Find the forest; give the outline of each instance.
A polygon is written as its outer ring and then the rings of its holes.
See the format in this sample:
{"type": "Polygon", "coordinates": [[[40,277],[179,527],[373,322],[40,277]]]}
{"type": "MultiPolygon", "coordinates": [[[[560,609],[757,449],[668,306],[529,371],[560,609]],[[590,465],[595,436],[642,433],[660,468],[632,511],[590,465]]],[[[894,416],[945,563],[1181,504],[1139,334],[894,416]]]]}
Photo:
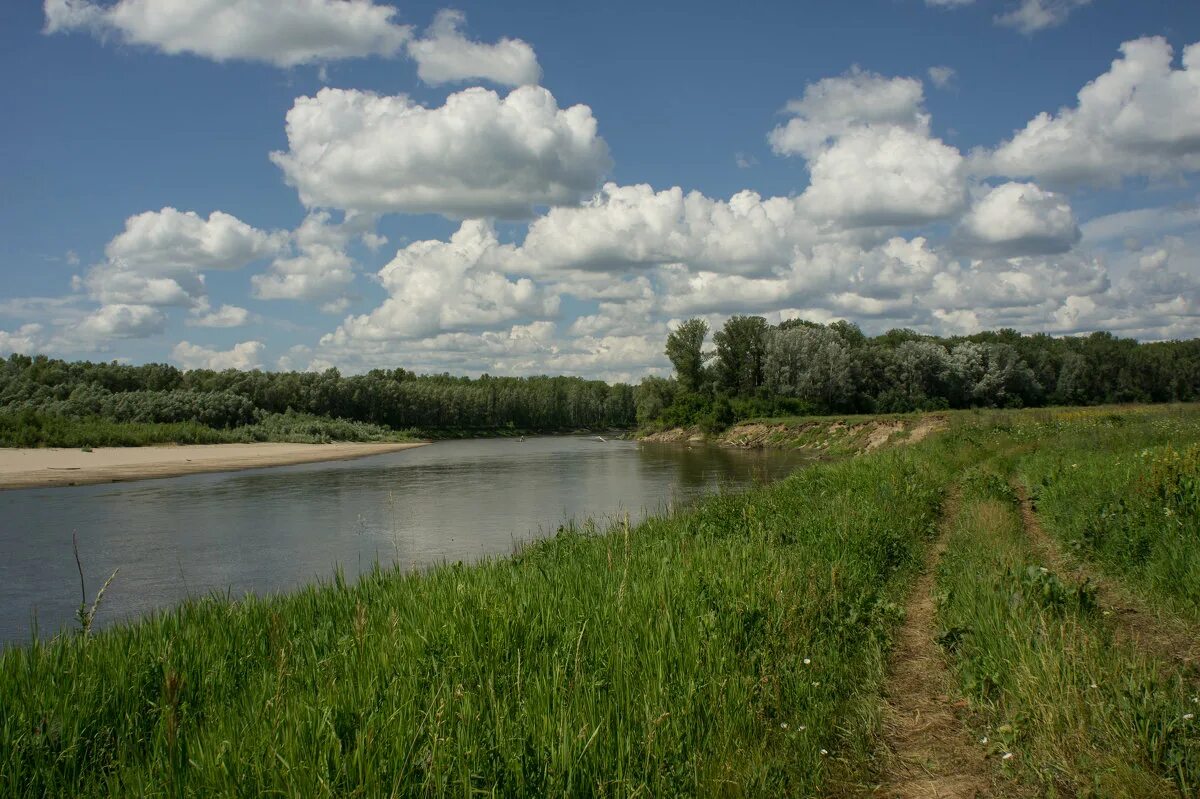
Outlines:
{"type": "Polygon", "coordinates": [[[251,428],[274,440],[276,431],[297,428],[297,415],[310,427],[318,420],[341,420],[369,426],[356,440],[378,438],[378,429],[419,431],[424,434],[469,435],[478,431],[512,430],[547,431],[631,427],[635,416],[635,388],[570,377],[495,378],[485,375],[476,379],[446,375],[419,376],[405,369],[373,370],[363,375],[343,376],[335,368],[319,372],[290,372],[182,370],[170,365],[73,362],[15,354],[0,363],[0,431],[37,425],[46,429],[66,420],[90,420],[132,425],[195,424],[207,429],[224,430],[251,428]]]}
{"type": "Polygon", "coordinates": [[[0,444],[14,446],[277,440],[379,440],[399,431],[428,436],[477,435],[507,431],[544,432],[587,429],[693,427],[716,432],[741,419],[835,413],[888,413],[971,407],[1027,407],[1132,402],[1182,402],[1200,399],[1200,340],[1144,343],[1102,332],[1080,337],[1056,337],[1005,330],[942,339],[899,328],[872,338],[843,320],[826,325],[796,319],[773,326],[759,316],[733,316],[712,337],[704,319],[686,320],[668,335],[664,351],[675,369],[672,378],[647,377],[637,386],[571,377],[458,377],[447,374],[418,375],[401,367],[345,377],[336,369],[314,372],[180,370],[172,365],[74,362],[15,354],[0,363],[0,444]]]}
{"type": "Polygon", "coordinates": [[[745,418],[836,413],[888,413],[976,407],[1026,407],[1134,402],[1182,402],[1200,399],[1200,340],[1144,343],[1102,332],[1080,337],[1055,337],[1043,334],[1025,335],[1009,328],[951,339],[929,336],[899,328],[868,338],[856,325],[840,320],[827,325],[794,319],[774,326],[758,316],[733,316],[712,337],[713,349],[704,348],[710,330],[704,319],[688,319],[667,336],[666,353],[676,372],[672,379],[646,378],[638,388],[638,421],[645,427],[700,426],[713,431],[745,418]]]}

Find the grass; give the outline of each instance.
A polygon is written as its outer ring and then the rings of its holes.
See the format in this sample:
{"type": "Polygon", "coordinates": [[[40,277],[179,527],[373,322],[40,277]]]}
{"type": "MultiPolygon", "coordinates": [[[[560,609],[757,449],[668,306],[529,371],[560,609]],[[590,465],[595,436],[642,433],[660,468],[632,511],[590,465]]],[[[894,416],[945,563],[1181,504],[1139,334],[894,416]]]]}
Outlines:
{"type": "Polygon", "coordinates": [[[413,431],[397,431],[371,424],[291,412],[267,415],[256,424],[225,429],[210,427],[196,422],[162,423],[119,422],[97,417],[76,419],[26,411],[21,413],[0,413],[0,447],[129,447],[162,444],[204,444],[264,442],[327,443],[334,441],[410,441],[418,438],[413,431]]]}
{"type": "Polygon", "coordinates": [[[962,692],[971,700],[982,745],[1008,773],[1037,785],[1041,795],[1110,797],[1193,796],[1200,790],[1200,726],[1184,717],[1198,710],[1181,675],[1151,654],[1117,643],[1098,605],[1093,588],[1055,573],[1031,548],[1007,481],[995,471],[977,469],[970,474],[948,549],[938,571],[940,638],[957,674],[962,692]]]}
{"type": "Polygon", "coordinates": [[[578,529],[529,547],[512,558],[415,574],[377,571],[351,586],[340,581],[283,597],[234,603],[211,599],[86,638],[71,635],[0,654],[0,792],[9,795],[332,795],[365,785],[367,794],[661,795],[679,793],[768,795],[812,793],[834,776],[870,772],[886,646],[907,584],[936,515],[949,468],[927,469],[908,451],[801,472],[788,481],[740,495],[714,497],[694,510],[601,535],[578,529]]]}
{"type": "MultiPolygon", "coordinates": [[[[1200,731],[1188,673],[1117,639],[1089,589],[1048,570],[1024,534],[1008,479],[1019,473],[1037,484],[1039,507],[1057,540],[1070,541],[1070,519],[1095,517],[1105,491],[1193,484],[1200,417],[1194,407],[1154,410],[950,413],[950,429],[919,443],[812,466],[781,482],[741,494],[714,496],[682,512],[600,532],[584,524],[501,559],[416,573],[376,570],[352,585],[341,579],[282,596],[232,602],[216,596],[89,636],[68,633],[0,653],[0,794],[15,796],[503,795],[640,796],[679,795],[772,796],[863,795],[877,785],[885,764],[881,710],[888,651],[950,483],[962,483],[958,514],[938,574],[939,639],[997,769],[1050,795],[1194,796],[1200,783],[1200,731]],[[1067,484],[1052,465],[1084,453],[1097,457],[1090,478],[1067,484]],[[1150,451],[1138,472],[1110,453],[1150,451]]],[[[1153,555],[1137,568],[1111,564],[1137,590],[1183,600],[1158,584],[1166,560],[1153,555]]],[[[1133,540],[1151,527],[1137,510],[1110,535],[1133,540]]],[[[1183,585],[1200,575],[1194,560],[1183,560],[1183,585]]],[[[1081,554],[1109,566],[1107,549],[1081,554]]]]}

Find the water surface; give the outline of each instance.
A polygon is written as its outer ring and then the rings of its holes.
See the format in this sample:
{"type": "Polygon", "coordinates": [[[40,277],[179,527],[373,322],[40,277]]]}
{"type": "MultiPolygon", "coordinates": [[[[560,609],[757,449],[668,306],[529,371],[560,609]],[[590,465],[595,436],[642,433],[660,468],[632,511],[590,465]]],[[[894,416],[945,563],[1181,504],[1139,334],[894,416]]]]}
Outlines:
{"type": "Polygon", "coordinates": [[[33,615],[43,637],[71,623],[80,599],[79,578],[72,552],[72,532],[77,534],[90,599],[113,569],[121,569],[106,595],[96,626],[132,617],[214,591],[237,595],[277,592],[332,576],[339,566],[350,578],[378,561],[415,568],[510,553],[517,542],[550,534],[570,519],[613,520],[628,512],[634,520],[706,493],[778,478],[806,461],[798,452],[730,450],[577,437],[444,441],[425,447],[362,459],[104,485],[0,491],[0,645],[30,641],[33,615]]]}

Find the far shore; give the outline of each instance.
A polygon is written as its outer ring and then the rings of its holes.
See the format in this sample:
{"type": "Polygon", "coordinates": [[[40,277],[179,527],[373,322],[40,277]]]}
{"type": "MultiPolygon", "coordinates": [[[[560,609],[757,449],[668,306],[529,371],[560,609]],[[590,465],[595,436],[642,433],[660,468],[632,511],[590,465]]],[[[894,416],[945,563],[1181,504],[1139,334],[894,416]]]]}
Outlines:
{"type": "Polygon", "coordinates": [[[235,471],[247,469],[359,458],[424,446],[425,442],[402,443],[335,443],[331,444],[269,443],[116,447],[96,448],[90,452],[71,448],[0,448],[0,489],[12,489],[93,484],[162,478],[209,472],[235,471]]]}

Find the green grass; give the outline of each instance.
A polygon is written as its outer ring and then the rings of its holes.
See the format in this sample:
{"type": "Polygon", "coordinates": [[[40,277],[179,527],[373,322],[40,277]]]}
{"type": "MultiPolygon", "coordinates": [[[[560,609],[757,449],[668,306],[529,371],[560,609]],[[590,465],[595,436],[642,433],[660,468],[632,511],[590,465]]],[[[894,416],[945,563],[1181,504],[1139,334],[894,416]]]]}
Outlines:
{"type": "Polygon", "coordinates": [[[1109,419],[1109,426],[1092,430],[1085,436],[1055,439],[1036,453],[1022,459],[1019,468],[1034,497],[1045,528],[1066,547],[1115,576],[1127,579],[1157,601],[1200,622],[1200,438],[1194,421],[1182,415],[1109,419]]]}
{"type": "MultiPolygon", "coordinates": [[[[614,530],[570,529],[506,558],[415,573],[375,570],[351,586],[340,579],[283,596],[234,602],[212,597],[90,636],[72,634],[0,653],[0,794],[15,796],[498,795],[502,796],[867,795],[882,775],[881,709],[889,644],[951,483],[963,483],[963,502],[938,574],[940,639],[998,767],[1050,794],[1109,796],[1194,795],[1200,782],[1200,726],[1183,715],[1200,712],[1175,665],[1117,644],[1088,591],[1042,569],[1023,534],[1007,481],[1010,473],[1040,474],[1042,460],[1091,451],[1102,478],[1106,453],[1176,445],[1183,467],[1162,474],[1195,475],[1185,444],[1200,440],[1200,416],[1193,407],[1150,412],[995,412],[950,414],[950,429],[920,443],[812,466],[777,484],[705,500],[685,511],[614,530]]],[[[1057,496],[1038,489],[1049,526],[1055,501],[1068,508],[1072,494],[1064,487],[1057,496]]],[[[1130,570],[1131,585],[1153,593],[1156,582],[1130,570]]],[[[1196,579],[1195,561],[1185,561],[1186,579],[1196,579]]]]}
{"type": "Polygon", "coordinates": [[[333,419],[292,412],[266,415],[257,424],[224,429],[211,427],[195,422],[163,423],[119,422],[97,417],[78,419],[25,411],[14,414],[0,413],[0,447],[129,447],[162,444],[204,444],[264,442],[327,443],[334,441],[409,441],[418,438],[413,431],[394,431],[380,426],[340,419],[333,419]]]}
{"type": "Polygon", "coordinates": [[[364,786],[367,794],[663,795],[681,793],[752,795],[810,795],[834,777],[870,775],[886,647],[910,576],[936,516],[950,466],[929,469],[915,453],[897,451],[802,472],[788,481],[740,495],[714,497],[689,512],[596,536],[579,529],[535,545],[508,559],[414,574],[375,572],[351,587],[339,582],[267,600],[205,601],[85,639],[74,635],[0,655],[0,792],[9,795],[333,795],[364,786]]]}

